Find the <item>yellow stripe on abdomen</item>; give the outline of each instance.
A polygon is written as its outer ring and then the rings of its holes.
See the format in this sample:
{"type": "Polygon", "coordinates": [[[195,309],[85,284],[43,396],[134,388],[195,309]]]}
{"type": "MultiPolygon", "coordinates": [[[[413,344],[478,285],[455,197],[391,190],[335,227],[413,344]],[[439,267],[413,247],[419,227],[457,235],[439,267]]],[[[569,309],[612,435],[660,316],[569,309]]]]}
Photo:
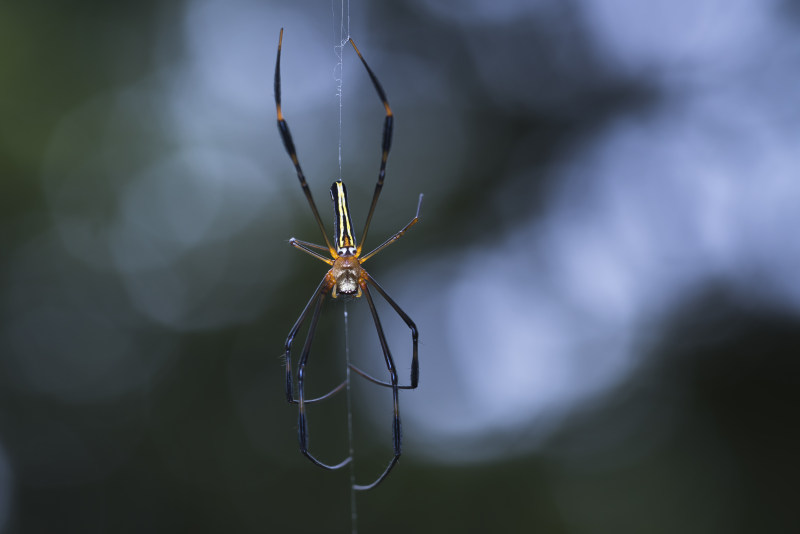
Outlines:
{"type": "Polygon", "coordinates": [[[355,254],[356,242],[353,232],[346,189],[342,180],[338,180],[331,186],[331,197],[334,203],[335,216],[334,223],[334,238],[336,243],[337,253],[340,255],[351,255],[355,254]]]}

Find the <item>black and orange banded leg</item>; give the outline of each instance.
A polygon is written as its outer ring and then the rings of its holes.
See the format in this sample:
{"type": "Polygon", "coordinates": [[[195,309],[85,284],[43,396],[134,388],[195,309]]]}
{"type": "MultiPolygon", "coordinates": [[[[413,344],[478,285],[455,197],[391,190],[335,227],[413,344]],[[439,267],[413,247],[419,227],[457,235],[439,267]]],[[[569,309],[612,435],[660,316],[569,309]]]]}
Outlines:
{"type": "Polygon", "coordinates": [[[289,155],[296,170],[297,176],[307,200],[322,234],[329,251],[333,254],[334,250],[331,244],[307,183],[299,162],[294,143],[287,123],[283,116],[281,106],[281,91],[280,64],[283,30],[281,27],[277,55],[274,82],[274,92],[277,114],[277,120],[278,128],[286,150],[289,155]]]}
{"type": "Polygon", "coordinates": [[[356,46],[351,38],[349,41],[355,51],[366,69],[371,80],[385,109],[386,116],[384,120],[382,140],[382,152],[378,178],[369,210],[361,237],[361,245],[358,246],[358,251],[357,256],[361,251],[361,246],[365,243],[369,227],[383,186],[385,175],[385,170],[391,145],[393,130],[393,114],[384,91],[379,81],[356,46]]]}

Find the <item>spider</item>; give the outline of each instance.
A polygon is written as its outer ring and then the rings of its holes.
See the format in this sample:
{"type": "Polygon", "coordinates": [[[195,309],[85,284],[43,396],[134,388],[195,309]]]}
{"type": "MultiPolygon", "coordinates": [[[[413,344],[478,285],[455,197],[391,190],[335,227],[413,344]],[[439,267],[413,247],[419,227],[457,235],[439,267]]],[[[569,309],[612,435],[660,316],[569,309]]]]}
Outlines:
{"type": "Polygon", "coordinates": [[[327,464],[316,458],[308,449],[308,431],[305,411],[306,405],[326,399],[345,387],[347,380],[320,397],[309,399],[305,396],[304,381],[310,350],[323,302],[329,293],[332,297],[359,298],[363,295],[366,299],[374,322],[390,379],[386,381],[374,377],[352,365],[351,369],[375,384],[391,388],[393,401],[393,457],[381,475],[370,484],[353,486],[358,490],[372,489],[385,479],[397,462],[401,454],[401,430],[398,399],[399,389],[416,389],[419,376],[418,353],[418,331],[413,321],[362,266],[367,260],[397,240],[418,222],[423,195],[420,194],[415,216],[408,224],[369,253],[362,255],[362,248],[383,186],[393,129],[393,114],[381,85],[353,41],[349,41],[364,66],[385,109],[386,114],[383,125],[382,152],[378,177],[360,243],[355,239],[345,185],[341,179],[333,183],[330,192],[334,207],[334,235],[335,247],[331,244],[300,165],[292,137],[281,110],[280,64],[283,30],[281,28],[277,53],[274,86],[278,128],[286,150],[292,161],[305,196],[325,241],[324,246],[291,238],[289,242],[293,246],[331,266],[307,303],[288,335],[285,345],[286,374],[285,378],[286,396],[289,403],[298,405],[298,435],[300,451],[317,466],[331,470],[339,469],[351,461],[351,456],[336,465],[327,464]],[[412,340],[412,355],[409,385],[399,385],[396,368],[374,303],[370,287],[385,299],[410,329],[412,340]],[[298,394],[295,398],[290,353],[294,337],[310,315],[310,323],[298,364],[297,381],[298,394]],[[329,251],[330,259],[318,252],[329,251]]]}

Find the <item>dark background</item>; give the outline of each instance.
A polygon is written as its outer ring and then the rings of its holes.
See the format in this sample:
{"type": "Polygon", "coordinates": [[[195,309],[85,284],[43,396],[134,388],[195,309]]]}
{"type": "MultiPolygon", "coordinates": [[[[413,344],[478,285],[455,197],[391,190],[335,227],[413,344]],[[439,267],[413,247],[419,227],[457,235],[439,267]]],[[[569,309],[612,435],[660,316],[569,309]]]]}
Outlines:
{"type": "MultiPolygon", "coordinates": [[[[369,236],[372,247],[412,217],[418,193],[425,192],[421,223],[367,266],[421,328],[421,389],[402,392],[405,455],[380,488],[357,496],[361,532],[793,532],[799,530],[800,282],[798,155],[800,23],[798,2],[426,2],[350,3],[350,32],[382,82],[398,120],[385,189],[369,236]]],[[[284,106],[306,174],[330,232],[329,183],[337,177],[338,113],[334,48],[341,6],[324,3],[197,2],[3,2],[0,15],[0,532],[339,532],[351,529],[347,472],[324,472],[297,452],[295,409],[285,403],[281,360],[284,337],[324,272],[324,265],[291,249],[287,239],[321,240],[274,126],[272,79],[279,27],[284,27],[284,106]]],[[[377,172],[382,107],[350,49],[344,49],[343,170],[359,232],[377,172]]],[[[391,454],[387,392],[358,383],[353,395],[358,481],[374,477],[391,454]]],[[[326,307],[313,348],[309,387],[320,392],[344,377],[341,302],[326,307]]],[[[347,454],[344,396],[311,411],[312,449],[331,463],[347,454]]],[[[381,361],[365,302],[350,302],[353,358],[380,373],[381,361]]],[[[386,306],[380,309],[404,380],[408,371],[408,332],[386,306]]]]}

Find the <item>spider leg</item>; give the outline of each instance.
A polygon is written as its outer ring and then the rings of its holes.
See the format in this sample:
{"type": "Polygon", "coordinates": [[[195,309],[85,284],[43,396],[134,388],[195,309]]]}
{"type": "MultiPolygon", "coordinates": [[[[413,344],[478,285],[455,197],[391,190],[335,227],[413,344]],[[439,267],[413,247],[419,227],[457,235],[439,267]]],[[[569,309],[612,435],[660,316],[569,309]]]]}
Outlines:
{"type": "Polygon", "coordinates": [[[333,265],[334,260],[325,257],[312,249],[327,250],[325,247],[309,242],[298,240],[292,236],[289,241],[290,245],[330,265],[333,265]]]}
{"type": "Polygon", "coordinates": [[[393,446],[393,456],[389,463],[381,475],[375,480],[369,484],[365,485],[354,485],[353,488],[360,491],[369,490],[375,487],[383,481],[398,461],[401,454],[401,428],[399,412],[398,385],[398,380],[394,362],[383,331],[378,314],[367,284],[362,282],[361,286],[363,293],[366,297],[378,334],[391,382],[392,393],[393,403],[393,420],[392,424],[393,446]]]}
{"type": "MultiPolygon", "coordinates": [[[[419,378],[418,347],[418,332],[415,323],[371,276],[367,275],[367,279],[384,299],[388,302],[410,329],[412,338],[412,356],[410,378],[410,385],[397,385],[394,383],[383,381],[372,376],[351,364],[349,367],[363,377],[374,383],[382,386],[403,389],[417,389],[419,378]]],[[[388,354],[388,347],[382,329],[378,324],[378,331],[384,353],[388,354]]],[[[377,324],[377,314],[373,311],[373,315],[377,324]]],[[[373,309],[370,295],[368,301],[371,305],[371,310],[373,309]]]]}
{"type": "Polygon", "coordinates": [[[419,216],[421,205],[423,198],[423,194],[420,194],[416,213],[414,218],[404,227],[373,250],[364,256],[359,258],[360,263],[363,265],[363,263],[389,245],[395,242],[401,237],[413,226],[419,221],[419,216]]]}
{"type": "Polygon", "coordinates": [[[334,251],[326,232],[324,226],[301,168],[292,137],[290,133],[288,125],[283,116],[281,106],[281,94],[280,63],[283,31],[282,27],[280,32],[276,63],[274,82],[274,92],[277,114],[277,120],[278,128],[286,150],[289,155],[296,170],[297,175],[304,193],[318,225],[324,238],[328,249],[333,256],[334,251]]]}
{"type": "Polygon", "coordinates": [[[361,235],[361,243],[357,248],[357,255],[361,253],[361,248],[366,241],[367,232],[383,186],[385,175],[385,170],[391,145],[393,129],[393,114],[383,89],[377,78],[356,46],[351,38],[349,41],[366,69],[368,74],[385,109],[386,116],[384,120],[382,142],[382,154],[378,178],[369,211],[366,220],[364,229],[361,235]]]}
{"type": "MultiPolygon", "coordinates": [[[[285,364],[286,368],[285,379],[286,393],[287,401],[292,404],[299,404],[294,395],[291,361],[291,347],[294,339],[297,333],[307,318],[309,313],[312,309],[312,303],[318,302],[314,313],[319,314],[318,310],[324,298],[325,293],[330,290],[330,281],[328,275],[325,276],[304,308],[300,316],[290,331],[285,343],[285,364]]],[[[346,385],[346,381],[344,381],[329,392],[319,397],[311,399],[303,399],[304,404],[314,403],[325,399],[342,390],[346,385]]],[[[304,352],[309,348],[316,324],[315,319],[307,336],[304,352]]]]}
{"type": "Polygon", "coordinates": [[[300,451],[314,464],[325,469],[333,470],[338,469],[346,465],[352,460],[349,456],[341,462],[332,466],[322,462],[308,451],[308,436],[307,421],[305,413],[305,404],[325,399],[342,389],[346,383],[341,384],[325,395],[314,399],[306,400],[304,390],[305,368],[307,364],[311,346],[324,299],[331,279],[326,275],[309,302],[301,315],[287,340],[287,397],[292,403],[292,384],[289,363],[289,357],[290,341],[294,336],[310,310],[312,303],[314,303],[310,324],[298,366],[298,390],[299,396],[297,402],[299,406],[298,415],[298,438],[300,451]]]}

